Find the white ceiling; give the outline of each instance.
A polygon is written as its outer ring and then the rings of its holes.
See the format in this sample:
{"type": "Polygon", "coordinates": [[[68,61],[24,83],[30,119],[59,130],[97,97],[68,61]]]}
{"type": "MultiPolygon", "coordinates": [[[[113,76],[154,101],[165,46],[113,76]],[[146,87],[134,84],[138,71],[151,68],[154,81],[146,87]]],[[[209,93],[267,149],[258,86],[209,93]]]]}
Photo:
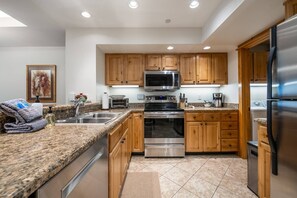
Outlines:
{"type": "MultiPolygon", "coordinates": [[[[196,9],[190,9],[188,6],[191,0],[138,0],[139,4],[139,8],[135,9],[129,9],[128,4],[129,0],[1,0],[0,9],[28,26],[25,28],[0,28],[0,46],[65,46],[65,30],[73,28],[199,28],[206,33],[197,39],[198,43],[179,45],[175,52],[194,52],[197,50],[201,51],[203,45],[210,44],[213,46],[212,51],[219,51],[233,48],[240,43],[273,24],[284,16],[284,9],[282,4],[283,0],[199,0],[200,6],[196,9]],[[90,19],[82,18],[80,14],[83,10],[90,12],[92,16],[90,19]],[[171,23],[165,23],[165,19],[172,19],[171,23]],[[231,6],[236,4],[232,10],[227,8],[231,6]]],[[[159,52],[161,44],[159,45],[148,45],[144,46],[138,45],[100,45],[101,50],[108,52],[132,51],[146,47],[151,52],[159,52]]]]}

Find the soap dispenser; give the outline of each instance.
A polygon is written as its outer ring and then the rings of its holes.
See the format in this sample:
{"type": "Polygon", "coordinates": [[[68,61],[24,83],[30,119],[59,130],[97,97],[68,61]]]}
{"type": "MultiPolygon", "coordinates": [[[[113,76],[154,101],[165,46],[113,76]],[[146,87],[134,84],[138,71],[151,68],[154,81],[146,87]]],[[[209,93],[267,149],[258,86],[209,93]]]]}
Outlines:
{"type": "Polygon", "coordinates": [[[49,110],[45,118],[47,120],[48,124],[47,126],[54,126],[55,124],[56,119],[55,116],[52,111],[52,107],[50,106],[49,105],[49,110]]]}

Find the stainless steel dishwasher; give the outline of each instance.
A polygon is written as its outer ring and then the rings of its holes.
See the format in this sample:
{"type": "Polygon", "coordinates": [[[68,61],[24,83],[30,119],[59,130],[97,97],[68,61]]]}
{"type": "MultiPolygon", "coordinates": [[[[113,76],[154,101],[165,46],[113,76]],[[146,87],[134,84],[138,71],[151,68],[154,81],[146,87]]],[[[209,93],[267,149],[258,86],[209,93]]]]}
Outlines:
{"type": "Polygon", "coordinates": [[[249,189],[253,191],[257,196],[258,194],[258,142],[256,141],[249,141],[248,144],[248,185],[247,185],[249,189]]]}
{"type": "Polygon", "coordinates": [[[36,194],[38,198],[80,198],[84,197],[89,198],[108,198],[108,161],[107,138],[107,134],[96,142],[87,150],[76,159],[68,165],[63,169],[56,175],[37,190],[36,194]]]}

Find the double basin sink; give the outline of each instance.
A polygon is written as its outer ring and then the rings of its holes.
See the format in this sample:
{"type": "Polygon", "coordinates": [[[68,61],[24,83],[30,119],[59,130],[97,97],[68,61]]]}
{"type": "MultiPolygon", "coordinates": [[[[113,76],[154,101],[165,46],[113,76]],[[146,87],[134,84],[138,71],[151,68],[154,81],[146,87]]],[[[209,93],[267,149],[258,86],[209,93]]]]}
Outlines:
{"type": "Polygon", "coordinates": [[[83,124],[84,123],[88,123],[103,124],[103,125],[108,123],[114,120],[120,116],[121,112],[90,112],[76,117],[72,117],[65,119],[57,120],[56,122],[57,124],[61,123],[79,123],[83,124]]]}

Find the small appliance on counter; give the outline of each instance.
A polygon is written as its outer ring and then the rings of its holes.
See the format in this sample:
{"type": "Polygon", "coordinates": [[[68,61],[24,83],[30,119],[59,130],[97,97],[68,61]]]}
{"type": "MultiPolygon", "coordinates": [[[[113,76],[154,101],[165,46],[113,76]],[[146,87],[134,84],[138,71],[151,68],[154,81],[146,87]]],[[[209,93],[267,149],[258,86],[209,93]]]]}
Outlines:
{"type": "Polygon", "coordinates": [[[125,95],[111,95],[109,99],[109,104],[111,109],[118,108],[128,108],[129,106],[129,98],[125,98],[125,95]]]}
{"type": "Polygon", "coordinates": [[[223,94],[221,93],[213,93],[213,102],[215,107],[218,107],[216,108],[222,107],[223,103],[223,94]]]}

